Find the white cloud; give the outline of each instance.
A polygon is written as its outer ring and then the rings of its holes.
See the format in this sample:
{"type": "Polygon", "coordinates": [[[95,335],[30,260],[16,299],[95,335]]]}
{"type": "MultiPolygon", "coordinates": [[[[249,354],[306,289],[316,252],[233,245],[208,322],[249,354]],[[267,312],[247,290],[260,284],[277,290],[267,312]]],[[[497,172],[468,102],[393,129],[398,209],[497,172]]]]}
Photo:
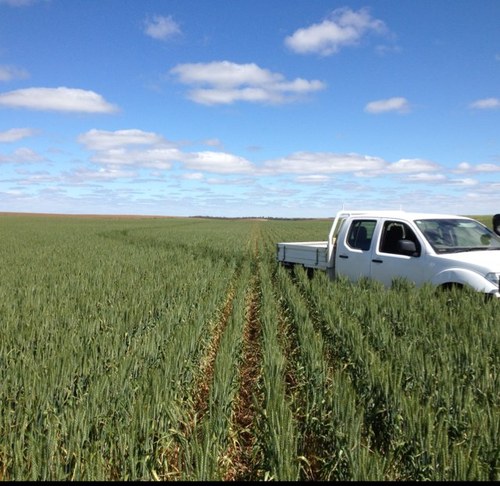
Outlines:
{"type": "Polygon", "coordinates": [[[322,152],[298,152],[279,159],[270,160],[264,163],[262,174],[304,174],[300,181],[309,182],[321,182],[328,174],[343,173],[351,173],[358,176],[372,177],[383,174],[393,174],[432,173],[438,170],[439,166],[432,162],[420,159],[402,159],[393,163],[389,163],[381,158],[353,153],[345,154],[322,152]]]}
{"type": "Polygon", "coordinates": [[[472,167],[469,163],[465,162],[461,162],[463,163],[459,163],[457,167],[456,172],[467,172],[472,170],[472,167]]]}
{"type": "Polygon", "coordinates": [[[201,63],[181,64],[174,67],[170,73],[176,76],[181,83],[195,87],[188,95],[190,99],[198,103],[209,105],[220,104],[230,104],[236,101],[271,103],[283,103],[293,101],[304,94],[321,90],[325,88],[325,84],[317,80],[310,81],[299,78],[292,81],[285,80],[283,75],[261,68],[255,64],[239,64],[226,61],[217,61],[209,63],[201,63]]]}
{"type": "Polygon", "coordinates": [[[367,9],[361,9],[358,11],[353,11],[348,8],[340,8],[333,11],[330,17],[321,22],[308,27],[299,29],[285,39],[285,45],[295,52],[302,54],[317,53],[325,56],[337,53],[343,47],[358,44],[362,38],[364,36],[371,32],[379,34],[386,32],[385,23],[372,17],[367,9]]]}
{"type": "Polygon", "coordinates": [[[144,167],[165,170],[171,168],[173,162],[183,158],[183,154],[178,149],[172,148],[151,148],[143,150],[129,150],[125,148],[117,148],[97,153],[92,159],[95,162],[106,165],[118,166],[123,165],[131,165],[139,167],[144,167]]]}
{"type": "Polygon", "coordinates": [[[424,173],[412,174],[408,177],[409,180],[418,182],[427,183],[445,182],[447,179],[445,175],[441,174],[431,174],[423,172],[424,173]]]}
{"type": "Polygon", "coordinates": [[[171,72],[178,75],[181,82],[188,84],[207,84],[222,87],[235,87],[241,85],[263,85],[276,83],[282,80],[282,75],[261,68],[254,63],[248,64],[238,64],[227,61],[215,61],[210,63],[202,63],[182,64],[173,68],[171,72]]]}
{"type": "Polygon", "coordinates": [[[0,93],[0,106],[15,108],[24,108],[28,109],[67,112],[92,113],[113,113],[117,111],[117,107],[109,103],[100,95],[92,91],[62,87],[56,88],[31,88],[21,89],[4,93],[0,93]]]}
{"type": "MultiPolygon", "coordinates": [[[[442,168],[434,162],[421,159],[401,159],[392,163],[386,161],[382,158],[354,153],[312,152],[296,152],[284,157],[265,161],[258,165],[243,157],[231,153],[214,150],[188,152],[179,149],[178,144],[168,141],[161,134],[134,129],[111,131],[93,129],[78,136],[78,141],[91,152],[90,162],[98,165],[102,170],[85,170],[88,180],[102,180],[123,177],[131,177],[130,169],[150,169],[158,172],[150,172],[151,176],[160,177],[162,172],[174,168],[183,171],[179,177],[184,180],[214,182],[207,178],[207,174],[234,175],[246,175],[252,180],[256,176],[291,175],[297,176],[294,181],[300,184],[323,184],[329,182],[333,174],[344,174],[353,176],[376,177],[387,175],[396,176],[405,176],[408,182],[435,183],[445,183],[451,185],[472,185],[472,179],[451,180],[440,172],[442,168]]],[[[489,164],[481,164],[473,168],[465,162],[458,166],[463,171],[499,171],[500,167],[489,164]]],[[[221,183],[227,184],[227,180],[221,179],[221,183]]],[[[215,146],[220,141],[213,141],[215,146]]]]}
{"type": "Polygon", "coordinates": [[[473,166],[467,162],[463,162],[458,165],[456,170],[453,172],[463,173],[467,172],[471,173],[486,172],[484,173],[500,172],[500,165],[496,164],[487,163],[479,164],[473,166]]]}
{"type": "Polygon", "coordinates": [[[478,164],[474,167],[474,171],[477,172],[489,172],[487,173],[494,172],[500,172],[500,165],[496,164],[484,163],[482,164],[478,164]]]}
{"type": "Polygon", "coordinates": [[[485,98],[487,99],[482,99],[472,102],[469,106],[474,109],[500,109],[500,99],[496,98],[485,98]]]}
{"type": "Polygon", "coordinates": [[[474,186],[479,184],[479,181],[476,180],[471,178],[466,178],[464,179],[458,179],[450,180],[450,183],[454,185],[463,186],[474,186]]]}
{"type": "Polygon", "coordinates": [[[169,170],[175,162],[182,164],[188,169],[200,172],[208,172],[225,174],[236,173],[248,173],[254,170],[252,164],[244,158],[223,152],[210,151],[194,152],[190,153],[181,151],[172,143],[165,140],[161,135],[151,132],[146,132],[136,129],[120,130],[113,132],[93,129],[77,137],[78,141],[94,153],[91,158],[92,162],[108,167],[112,167],[116,169],[121,166],[130,166],[163,170],[169,170]]]}
{"type": "Polygon", "coordinates": [[[410,111],[410,106],[408,101],[403,97],[395,97],[386,99],[369,102],[365,107],[365,111],[369,113],[376,114],[387,112],[394,112],[404,113],[410,111]]]}
{"type": "Polygon", "coordinates": [[[34,184],[41,184],[52,183],[56,182],[60,180],[58,176],[52,176],[46,173],[35,173],[23,172],[19,170],[17,172],[24,175],[23,179],[20,179],[18,183],[24,186],[31,186],[34,184]]]}
{"type": "Polygon", "coordinates": [[[110,131],[92,129],[78,137],[78,141],[84,145],[90,150],[102,151],[129,145],[149,145],[162,143],[166,142],[164,138],[156,133],[133,129],[110,131]]]}
{"type": "Polygon", "coordinates": [[[418,159],[402,159],[398,161],[391,164],[387,167],[388,172],[395,173],[427,172],[436,170],[440,167],[438,165],[432,162],[426,160],[418,159]]]}
{"type": "Polygon", "coordinates": [[[196,181],[203,180],[204,178],[204,174],[200,172],[196,172],[194,173],[188,173],[183,175],[182,178],[186,180],[192,180],[196,181]]]}
{"type": "Polygon", "coordinates": [[[137,176],[136,172],[123,170],[120,168],[111,168],[107,167],[105,168],[101,168],[95,171],[84,169],[79,169],[75,171],[74,175],[78,180],[82,180],[86,182],[92,180],[100,181],[105,180],[111,180],[125,178],[133,178],[137,176]]]}
{"type": "Polygon", "coordinates": [[[151,168],[162,170],[170,169],[173,162],[183,158],[183,154],[170,143],[165,140],[161,135],[136,129],[118,130],[114,132],[92,129],[78,137],[78,142],[84,145],[87,149],[95,152],[91,159],[95,163],[115,168],[126,165],[131,166],[151,168]],[[144,148],[135,148],[138,146],[144,146],[144,148]]]}
{"type": "Polygon", "coordinates": [[[323,175],[303,175],[305,176],[300,176],[295,179],[296,181],[300,183],[311,184],[321,184],[329,182],[331,180],[329,176],[323,175]]]}
{"type": "Polygon", "coordinates": [[[38,132],[36,130],[29,128],[13,128],[6,131],[0,132],[0,143],[9,143],[14,142],[33,136],[38,132]]]}
{"type": "Polygon", "coordinates": [[[180,27],[178,25],[172,18],[171,16],[166,17],[156,15],[158,16],[154,16],[152,20],[145,20],[145,33],[149,36],[155,39],[160,40],[165,40],[173,36],[181,33],[180,27]]]}
{"type": "Polygon", "coordinates": [[[205,151],[186,154],[184,161],[186,167],[193,170],[217,173],[221,174],[242,173],[249,173],[255,170],[254,169],[253,165],[247,160],[241,157],[222,152],[205,151]]]}
{"type": "Polygon", "coordinates": [[[44,158],[30,148],[23,147],[15,150],[12,155],[0,155],[0,163],[32,163],[42,161],[44,158]]]}
{"type": "Polygon", "coordinates": [[[279,93],[273,92],[260,88],[221,89],[215,88],[211,88],[209,89],[196,89],[191,91],[189,97],[194,102],[207,105],[224,104],[231,104],[238,101],[255,102],[265,102],[278,103],[284,99],[279,93]]]}
{"type": "Polygon", "coordinates": [[[29,73],[26,70],[15,67],[14,66],[0,65],[0,81],[5,82],[10,81],[16,79],[23,79],[29,77],[29,73]]]}
{"type": "Polygon", "coordinates": [[[379,158],[354,154],[342,154],[319,152],[297,152],[286,157],[265,162],[264,166],[264,170],[272,173],[319,174],[324,174],[373,171],[381,171],[387,167],[387,163],[379,158]]]}

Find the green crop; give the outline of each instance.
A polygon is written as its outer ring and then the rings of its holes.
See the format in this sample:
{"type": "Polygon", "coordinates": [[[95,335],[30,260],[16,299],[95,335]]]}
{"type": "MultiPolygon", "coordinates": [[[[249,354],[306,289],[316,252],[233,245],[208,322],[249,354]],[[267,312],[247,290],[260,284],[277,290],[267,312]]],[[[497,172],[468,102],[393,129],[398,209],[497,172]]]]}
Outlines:
{"type": "Polygon", "coordinates": [[[500,392],[500,350],[499,303],[467,289],[438,292],[427,286],[417,289],[407,281],[396,281],[389,291],[374,282],[329,281],[323,272],[310,277],[300,268],[288,272],[275,262],[275,242],[325,239],[331,221],[176,218],[45,216],[0,214],[0,481],[175,480],[499,480],[500,392]]]}

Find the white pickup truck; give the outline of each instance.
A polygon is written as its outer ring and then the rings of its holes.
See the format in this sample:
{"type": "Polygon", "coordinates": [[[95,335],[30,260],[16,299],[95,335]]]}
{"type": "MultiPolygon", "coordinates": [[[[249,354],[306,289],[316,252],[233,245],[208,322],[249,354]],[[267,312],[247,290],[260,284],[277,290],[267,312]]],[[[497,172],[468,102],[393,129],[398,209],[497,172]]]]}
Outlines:
{"type": "Polygon", "coordinates": [[[394,278],[405,278],[419,286],[427,282],[442,287],[469,286],[480,292],[500,298],[500,236],[478,221],[464,216],[398,211],[341,211],[335,216],[327,241],[293,242],[277,243],[277,261],[286,266],[301,265],[310,272],[317,269],[326,271],[331,279],[342,275],[353,281],[366,277],[382,282],[386,287],[390,287],[394,278]]]}

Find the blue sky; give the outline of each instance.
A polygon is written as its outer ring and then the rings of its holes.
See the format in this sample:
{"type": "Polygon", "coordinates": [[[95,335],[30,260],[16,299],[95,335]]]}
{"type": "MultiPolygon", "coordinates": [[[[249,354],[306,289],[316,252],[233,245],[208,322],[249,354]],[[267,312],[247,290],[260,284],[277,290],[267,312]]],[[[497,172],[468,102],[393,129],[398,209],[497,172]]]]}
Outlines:
{"type": "Polygon", "coordinates": [[[500,0],[373,0],[369,1],[275,0],[0,0],[0,211],[84,214],[127,214],[177,216],[332,217],[338,209],[398,209],[478,215],[500,213],[500,0]]]}

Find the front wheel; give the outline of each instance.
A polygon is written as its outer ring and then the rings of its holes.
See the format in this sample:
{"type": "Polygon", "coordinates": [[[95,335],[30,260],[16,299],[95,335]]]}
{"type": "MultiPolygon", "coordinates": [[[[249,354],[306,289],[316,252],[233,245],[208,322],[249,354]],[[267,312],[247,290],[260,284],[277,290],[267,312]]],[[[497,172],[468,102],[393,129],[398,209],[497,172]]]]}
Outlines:
{"type": "Polygon", "coordinates": [[[444,284],[443,284],[438,287],[440,290],[451,291],[456,290],[460,290],[463,288],[463,284],[458,283],[454,282],[449,282],[444,284]]]}

